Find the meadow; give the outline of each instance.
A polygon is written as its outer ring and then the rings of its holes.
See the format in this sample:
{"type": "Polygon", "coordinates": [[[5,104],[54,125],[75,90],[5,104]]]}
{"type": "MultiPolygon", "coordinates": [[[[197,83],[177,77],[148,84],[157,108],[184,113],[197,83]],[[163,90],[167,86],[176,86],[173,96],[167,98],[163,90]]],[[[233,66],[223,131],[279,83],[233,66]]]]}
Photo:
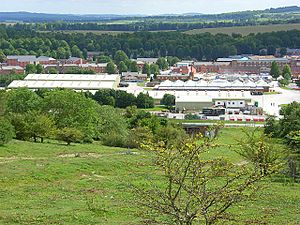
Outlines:
{"type": "MultiPolygon", "coordinates": [[[[102,146],[101,143],[85,144],[74,144],[70,146],[50,140],[43,144],[18,141],[14,140],[9,144],[0,148],[0,224],[80,224],[129,225],[152,224],[147,218],[145,210],[136,204],[136,198],[131,188],[131,184],[142,185],[151,174],[157,174],[157,169],[153,166],[151,154],[144,151],[102,146]]],[[[260,184],[264,187],[255,198],[233,208],[231,211],[238,215],[236,224],[299,224],[300,198],[300,184],[278,182],[266,180],[260,184]]],[[[221,132],[218,142],[224,145],[234,145],[242,135],[241,128],[223,128],[221,132]]],[[[236,163],[241,162],[242,158],[229,147],[221,146],[209,152],[208,157],[224,157],[236,163]]]]}

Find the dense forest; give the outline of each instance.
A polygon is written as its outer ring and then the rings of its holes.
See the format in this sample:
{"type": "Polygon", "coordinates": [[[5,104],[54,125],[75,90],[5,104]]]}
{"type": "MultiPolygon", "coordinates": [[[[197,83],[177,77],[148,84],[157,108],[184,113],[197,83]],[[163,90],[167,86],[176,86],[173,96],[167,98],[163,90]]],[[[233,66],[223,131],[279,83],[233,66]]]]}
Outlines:
{"type": "Polygon", "coordinates": [[[213,35],[209,33],[190,35],[179,32],[146,32],[124,33],[113,36],[106,34],[101,35],[90,33],[85,34],[81,33],[77,33],[71,34],[59,32],[38,32],[32,29],[22,29],[18,27],[1,25],[0,28],[0,59],[3,61],[4,56],[15,54],[25,55],[26,54],[51,56],[59,59],[66,58],[70,56],[87,56],[87,51],[98,51],[103,55],[114,56],[117,50],[123,50],[130,58],[143,57],[176,56],[182,59],[188,59],[192,58],[200,60],[213,60],[219,57],[225,57],[236,54],[274,54],[277,48],[300,48],[300,31],[295,30],[267,33],[251,34],[247,36],[242,36],[238,34],[229,35],[221,34],[213,35]]]}

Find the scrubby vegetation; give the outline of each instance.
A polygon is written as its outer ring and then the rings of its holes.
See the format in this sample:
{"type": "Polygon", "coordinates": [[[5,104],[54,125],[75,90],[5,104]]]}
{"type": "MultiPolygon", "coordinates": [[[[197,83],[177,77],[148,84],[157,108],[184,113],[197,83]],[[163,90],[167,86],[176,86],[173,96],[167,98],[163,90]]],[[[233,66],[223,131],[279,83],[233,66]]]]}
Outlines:
{"type": "Polygon", "coordinates": [[[160,224],[215,224],[266,223],[297,223],[299,193],[293,190],[298,187],[298,169],[294,162],[293,154],[298,154],[299,138],[298,115],[299,103],[292,103],[282,109],[283,119],[278,122],[270,118],[267,123],[265,132],[283,139],[286,144],[279,139],[272,139],[264,134],[262,129],[247,128],[244,132],[239,128],[226,129],[219,125],[208,128],[199,136],[189,136],[179,124],[153,115],[132,105],[116,108],[99,101],[102,97],[98,95],[98,102],[93,99],[95,96],[90,93],[79,93],[69,90],[57,90],[32,92],[26,89],[18,89],[7,92],[0,92],[0,112],[1,118],[0,141],[0,164],[4,166],[0,173],[3,178],[0,187],[4,191],[1,196],[0,221],[7,224],[18,223],[40,223],[65,222],[81,224],[97,223],[102,224],[139,224],[143,223],[160,224]],[[262,214],[261,207],[269,209],[262,214]],[[294,152],[285,151],[289,146],[294,152]],[[39,212],[39,207],[43,207],[43,213],[39,212]],[[287,187],[291,193],[282,190],[287,187]]]}
{"type": "MultiPolygon", "coordinates": [[[[136,197],[131,185],[142,188],[149,181],[149,177],[154,178],[161,176],[161,171],[153,164],[153,156],[150,151],[136,150],[130,151],[126,148],[106,147],[97,142],[90,144],[73,144],[69,147],[47,139],[43,144],[15,140],[0,148],[1,179],[0,186],[1,191],[0,218],[0,223],[7,224],[32,224],[37,223],[41,224],[58,223],[81,224],[105,224],[109,225],[118,224],[131,224],[135,225],[146,224],[154,224],[153,215],[157,220],[165,219],[160,215],[150,213],[138,203],[141,199],[136,197]]],[[[274,176],[271,180],[267,179],[260,183],[261,189],[249,199],[234,206],[228,212],[235,215],[235,221],[222,222],[222,224],[298,224],[299,198],[299,184],[284,182],[277,182],[274,176]]],[[[228,160],[237,165],[245,163],[242,157],[229,147],[237,145],[237,136],[242,139],[244,137],[241,128],[225,128],[220,131],[216,148],[211,149],[209,153],[202,155],[206,159],[214,159],[218,158],[228,160]]],[[[144,128],[144,132],[136,133],[150,137],[144,128]]]]}

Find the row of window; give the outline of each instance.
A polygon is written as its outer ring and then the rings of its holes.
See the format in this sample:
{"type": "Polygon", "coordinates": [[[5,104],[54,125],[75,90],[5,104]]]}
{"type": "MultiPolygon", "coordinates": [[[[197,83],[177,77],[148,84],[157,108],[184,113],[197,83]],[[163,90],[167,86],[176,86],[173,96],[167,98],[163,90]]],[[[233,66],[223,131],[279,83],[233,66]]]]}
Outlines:
{"type": "MultiPolygon", "coordinates": [[[[228,105],[232,105],[230,104],[235,105],[235,102],[227,102],[228,105]]],[[[217,102],[218,105],[224,104],[221,102],[217,102]]],[[[245,103],[243,102],[239,102],[240,105],[243,105],[245,103]]]]}

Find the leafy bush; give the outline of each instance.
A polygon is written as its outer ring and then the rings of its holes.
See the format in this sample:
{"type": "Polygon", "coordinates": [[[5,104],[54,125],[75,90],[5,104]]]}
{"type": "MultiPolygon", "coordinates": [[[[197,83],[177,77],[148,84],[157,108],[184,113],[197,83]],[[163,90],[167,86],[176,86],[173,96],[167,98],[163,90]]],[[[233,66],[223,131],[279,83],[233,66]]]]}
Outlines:
{"type": "Polygon", "coordinates": [[[113,131],[111,132],[107,135],[102,138],[102,143],[107,146],[118,147],[127,147],[125,146],[126,144],[126,137],[118,134],[117,132],[113,131]]]}
{"type": "Polygon", "coordinates": [[[174,95],[169,94],[165,94],[163,97],[163,98],[160,103],[161,105],[165,105],[166,107],[170,108],[175,105],[175,101],[176,99],[174,95]]]}
{"type": "Polygon", "coordinates": [[[151,131],[149,128],[145,127],[139,127],[132,129],[129,133],[127,143],[127,147],[134,148],[140,148],[142,143],[152,140],[153,136],[151,131]]]}
{"type": "Polygon", "coordinates": [[[79,142],[83,140],[83,135],[81,131],[75,128],[71,128],[65,127],[57,132],[57,139],[66,142],[68,146],[69,145],[72,143],[79,142]]]}
{"type": "Polygon", "coordinates": [[[196,120],[200,119],[200,116],[193,114],[187,114],[186,116],[185,114],[185,119],[188,120],[196,120]]]}
{"type": "Polygon", "coordinates": [[[128,132],[128,126],[127,122],[121,113],[121,111],[110,106],[100,106],[98,112],[99,117],[100,121],[98,125],[99,137],[99,138],[103,143],[105,145],[118,147],[122,147],[126,145],[126,143],[128,132]]]}

